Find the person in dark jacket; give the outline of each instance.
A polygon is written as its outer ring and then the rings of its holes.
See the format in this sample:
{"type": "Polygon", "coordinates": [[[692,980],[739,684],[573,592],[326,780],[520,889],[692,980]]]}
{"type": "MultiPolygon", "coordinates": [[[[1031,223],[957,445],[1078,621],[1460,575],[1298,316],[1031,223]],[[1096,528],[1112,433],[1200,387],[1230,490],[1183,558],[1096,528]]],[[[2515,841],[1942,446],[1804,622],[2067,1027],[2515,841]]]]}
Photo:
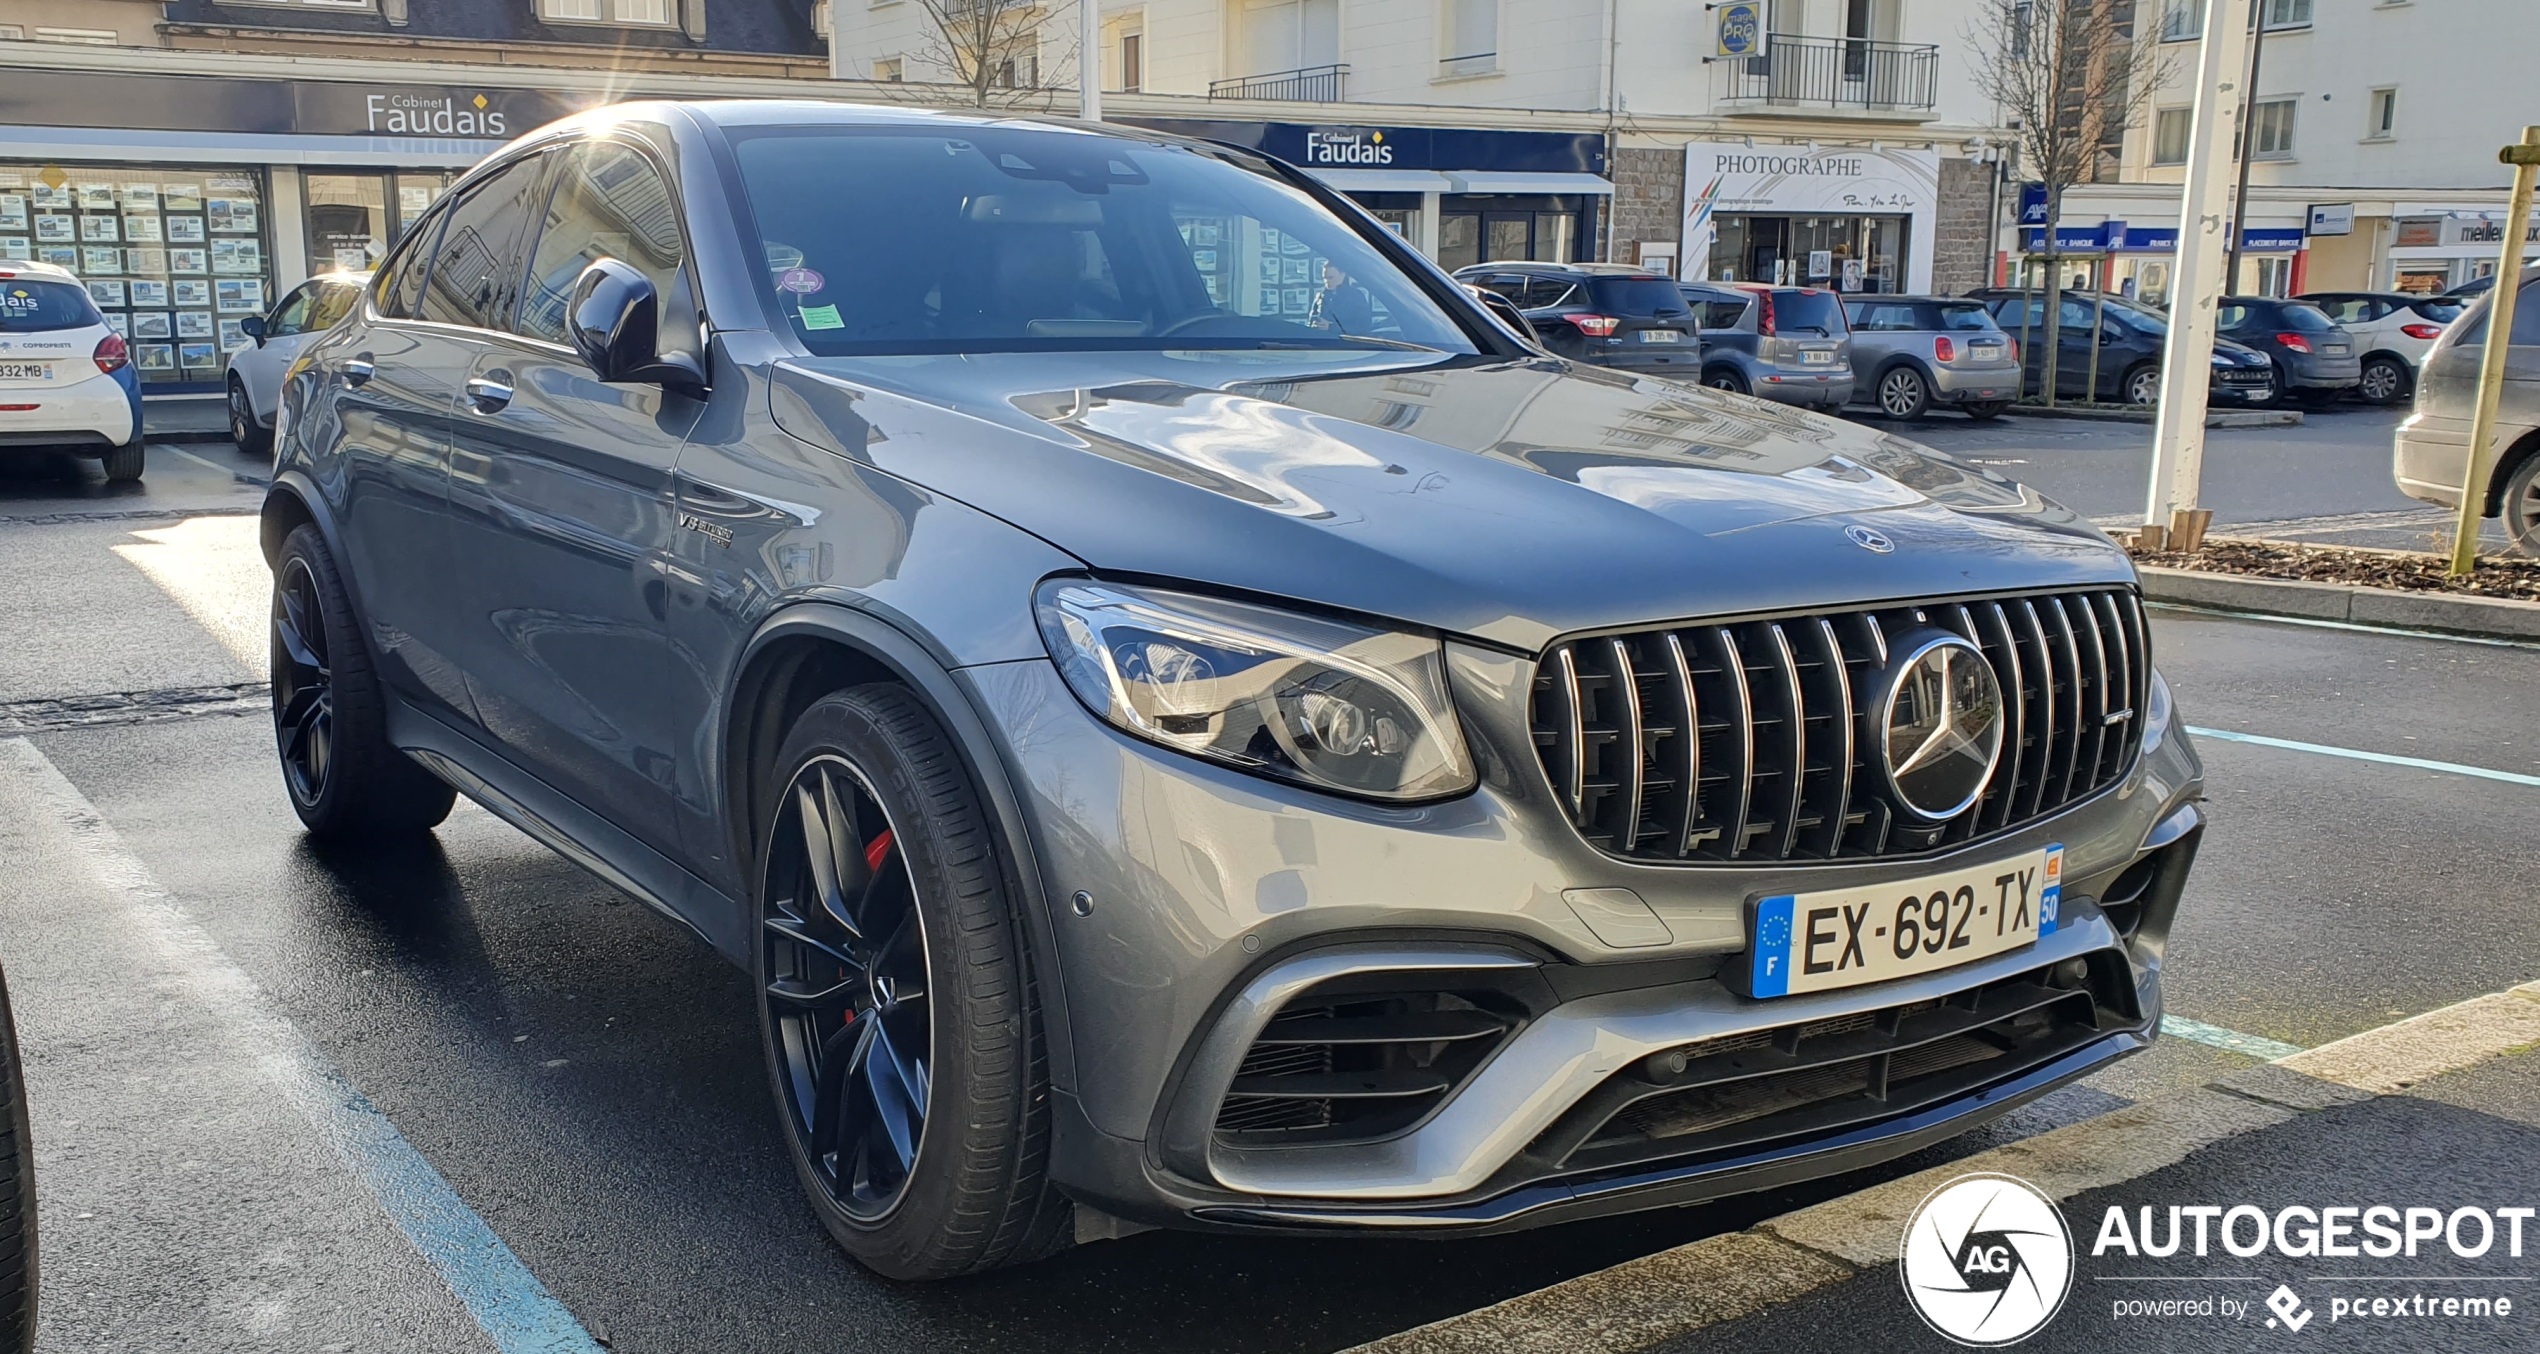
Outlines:
{"type": "Polygon", "coordinates": [[[1335,263],[1327,261],[1324,267],[1324,289],[1316,298],[1316,327],[1351,335],[1367,335],[1374,329],[1374,308],[1371,295],[1335,263]]]}

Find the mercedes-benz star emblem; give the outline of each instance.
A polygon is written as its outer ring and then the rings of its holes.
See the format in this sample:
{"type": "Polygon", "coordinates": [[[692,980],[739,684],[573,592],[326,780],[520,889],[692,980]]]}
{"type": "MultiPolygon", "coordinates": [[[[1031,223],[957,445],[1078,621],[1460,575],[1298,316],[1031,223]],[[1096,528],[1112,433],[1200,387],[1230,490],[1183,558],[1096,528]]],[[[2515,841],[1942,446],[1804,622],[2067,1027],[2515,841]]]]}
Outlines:
{"type": "Polygon", "coordinates": [[[2002,694],[1990,664],[1973,644],[1955,635],[1939,634],[1905,642],[1888,680],[1880,729],[1883,761],[1891,789],[1900,805],[1933,822],[1950,819],[1967,810],[1981,795],[1998,758],[2004,736],[2002,694]]]}
{"type": "Polygon", "coordinates": [[[1873,528],[1856,524],[1845,527],[1845,534],[1853,543],[1866,550],[1880,554],[1892,553],[1895,548],[1893,541],[1883,533],[1873,528]]]}

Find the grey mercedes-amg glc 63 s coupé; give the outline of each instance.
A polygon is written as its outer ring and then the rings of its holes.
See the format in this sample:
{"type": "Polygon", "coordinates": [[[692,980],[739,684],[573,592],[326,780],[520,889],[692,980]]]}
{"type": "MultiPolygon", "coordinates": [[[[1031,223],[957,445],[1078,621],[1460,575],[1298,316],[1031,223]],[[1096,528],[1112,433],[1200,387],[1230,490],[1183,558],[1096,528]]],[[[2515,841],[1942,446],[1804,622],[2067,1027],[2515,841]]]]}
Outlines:
{"type": "Polygon", "coordinates": [[[769,1081],[803,1187],[833,1236],[874,1270],[913,1279],[973,1272],[1138,1224],[1297,1234],[1487,1232],[1705,1199],[1876,1163],[1965,1130],[2151,1042],[2165,940],[2202,830],[2199,763],[2172,715],[2128,558],[2087,522],[2019,485],[1872,430],[1730,394],[1577,366],[1535,348],[1343,197],[1253,153],[1129,129],[787,101],[616,105],[530,134],[457,183],[286,377],[263,540],[273,567],[273,711],[287,792],[311,832],[359,839],[428,830],[462,793],[695,933],[755,976],[769,1081]]]}

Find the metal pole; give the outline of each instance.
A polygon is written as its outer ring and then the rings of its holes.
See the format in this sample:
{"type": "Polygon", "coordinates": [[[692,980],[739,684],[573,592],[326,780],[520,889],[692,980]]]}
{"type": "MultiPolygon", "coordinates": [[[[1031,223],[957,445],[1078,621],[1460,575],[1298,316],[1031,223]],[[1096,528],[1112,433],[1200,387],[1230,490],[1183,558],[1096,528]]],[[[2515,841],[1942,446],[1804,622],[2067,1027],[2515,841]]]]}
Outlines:
{"type": "Polygon", "coordinates": [[[1078,0],[1080,11],[1080,117],[1087,121],[1101,121],[1101,53],[1099,0],[1078,0]]]}
{"type": "Polygon", "coordinates": [[[2197,68],[2189,150],[2182,191],[2181,227],[2172,272],[2170,317],[2163,347],[2161,396],[2157,416],[2153,464],[2144,519],[2147,537],[2166,536],[2173,508],[2194,512],[2198,501],[2204,428],[2216,325],[2216,291],[2212,280],[2221,258],[2226,215],[2221,208],[2230,164],[2227,124],[2220,114],[2241,76],[2239,44],[2245,34],[2242,0],[2212,0],[2208,8],[2197,68]]]}
{"type": "Polygon", "coordinates": [[[2093,290],[2092,337],[2084,399],[2085,403],[2096,402],[2099,397],[2098,379],[2100,367],[2101,343],[2104,325],[2105,278],[2100,278],[2101,286],[2093,290]]]}
{"type": "Polygon", "coordinates": [[[2471,429],[2449,572],[2452,577],[2468,576],[2475,564],[2480,520],[2483,514],[2500,398],[2512,333],[2534,189],[2535,169],[2540,167],[2540,126],[2526,126],[2519,144],[2501,149],[2498,160],[2515,167],[2496,284],[2489,303],[2475,413],[2471,429]]]}
{"type": "Polygon", "coordinates": [[[2253,120],[2262,60],[2267,0],[2252,0],[2254,31],[2252,36],[2248,78],[2239,115],[2238,136],[2238,180],[2222,285],[2218,290],[2223,294],[2237,294],[2240,288],[2238,267],[2244,241],[2246,206],[2249,194],[2251,167],[2255,152],[2253,120]]]}

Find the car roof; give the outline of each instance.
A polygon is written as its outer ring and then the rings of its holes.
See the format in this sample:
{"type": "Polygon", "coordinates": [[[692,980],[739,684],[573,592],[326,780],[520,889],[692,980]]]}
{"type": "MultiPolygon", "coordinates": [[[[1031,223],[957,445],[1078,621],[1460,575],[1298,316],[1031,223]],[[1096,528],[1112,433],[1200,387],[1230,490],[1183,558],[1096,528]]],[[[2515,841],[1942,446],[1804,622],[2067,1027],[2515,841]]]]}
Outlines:
{"type": "Polygon", "coordinates": [[[0,258],[0,275],[13,274],[17,276],[76,283],[80,279],[70,270],[53,264],[29,260],[0,258]]]}
{"type": "Polygon", "coordinates": [[[1641,277],[1662,281],[1671,280],[1664,274],[1643,266],[1592,262],[1567,262],[1536,260],[1493,260],[1465,266],[1454,270],[1457,276],[1476,271],[1519,271],[1556,272],[1600,276],[1636,278],[1641,277]]]}
{"type": "Polygon", "coordinates": [[[1857,293],[1845,297],[1846,304],[1875,302],[1884,303],[1947,303],[1970,304],[1979,301],[1977,297],[1879,293],[1857,293]]]}

